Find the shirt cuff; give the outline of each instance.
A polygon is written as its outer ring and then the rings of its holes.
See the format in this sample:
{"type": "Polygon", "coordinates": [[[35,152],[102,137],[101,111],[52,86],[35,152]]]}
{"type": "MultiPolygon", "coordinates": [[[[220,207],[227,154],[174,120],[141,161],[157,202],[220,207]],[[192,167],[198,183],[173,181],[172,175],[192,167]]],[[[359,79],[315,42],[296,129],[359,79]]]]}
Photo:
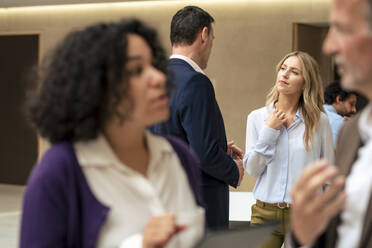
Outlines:
{"type": "Polygon", "coordinates": [[[142,245],[143,235],[138,233],[130,236],[121,242],[120,247],[121,248],[142,248],[142,245]]]}
{"type": "Polygon", "coordinates": [[[267,126],[264,126],[261,130],[259,136],[259,142],[264,144],[271,145],[275,145],[278,138],[280,134],[280,130],[273,129],[267,126]]]}

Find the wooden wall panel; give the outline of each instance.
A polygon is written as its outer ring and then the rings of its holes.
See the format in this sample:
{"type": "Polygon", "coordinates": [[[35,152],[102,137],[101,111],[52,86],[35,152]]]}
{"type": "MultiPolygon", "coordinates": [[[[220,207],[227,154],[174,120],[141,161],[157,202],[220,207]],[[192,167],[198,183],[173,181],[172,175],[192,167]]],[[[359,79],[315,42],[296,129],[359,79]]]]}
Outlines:
{"type": "Polygon", "coordinates": [[[39,48],[39,35],[0,35],[0,114],[1,118],[0,125],[1,136],[0,141],[0,183],[19,184],[25,184],[31,169],[37,158],[37,141],[36,134],[32,129],[26,120],[24,111],[26,90],[29,84],[30,69],[38,64],[39,48]]]}

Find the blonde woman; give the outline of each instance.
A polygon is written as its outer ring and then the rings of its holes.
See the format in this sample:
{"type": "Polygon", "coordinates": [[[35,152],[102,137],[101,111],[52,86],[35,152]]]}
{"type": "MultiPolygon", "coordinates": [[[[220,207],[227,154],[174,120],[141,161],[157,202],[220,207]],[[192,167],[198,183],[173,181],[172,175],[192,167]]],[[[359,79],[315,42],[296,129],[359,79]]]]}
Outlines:
{"type": "Polygon", "coordinates": [[[244,167],[250,175],[257,179],[254,191],[256,202],[252,207],[251,225],[262,224],[269,221],[281,221],[282,225],[265,243],[263,247],[281,247],[284,240],[285,229],[289,220],[290,202],[291,204],[290,192],[293,185],[304,167],[311,162],[321,158],[325,158],[332,163],[334,158],[333,142],[330,126],[323,108],[323,86],[317,63],[311,56],[304,52],[296,51],[285,55],[277,66],[277,77],[274,85],[267,97],[266,106],[251,112],[247,119],[246,144],[246,153],[244,157],[244,167]]]}

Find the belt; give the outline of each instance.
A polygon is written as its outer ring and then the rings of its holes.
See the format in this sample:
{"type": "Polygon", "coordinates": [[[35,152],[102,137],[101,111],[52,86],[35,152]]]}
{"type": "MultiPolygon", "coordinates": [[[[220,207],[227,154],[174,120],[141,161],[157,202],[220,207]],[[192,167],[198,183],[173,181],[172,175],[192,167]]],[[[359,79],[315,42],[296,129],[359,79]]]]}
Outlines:
{"type": "Polygon", "coordinates": [[[256,200],[256,204],[259,205],[264,206],[268,206],[277,207],[281,209],[290,208],[292,204],[284,202],[276,203],[271,203],[263,202],[259,200],[256,200]]]}

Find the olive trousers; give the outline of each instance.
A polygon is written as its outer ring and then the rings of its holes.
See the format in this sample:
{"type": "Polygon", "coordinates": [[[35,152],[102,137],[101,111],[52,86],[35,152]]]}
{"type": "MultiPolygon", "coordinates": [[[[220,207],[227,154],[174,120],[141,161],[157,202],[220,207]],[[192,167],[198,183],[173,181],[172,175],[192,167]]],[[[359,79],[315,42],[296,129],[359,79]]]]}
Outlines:
{"type": "Polygon", "coordinates": [[[280,208],[277,206],[268,205],[263,202],[256,202],[252,207],[251,221],[251,225],[253,226],[273,221],[278,221],[282,224],[274,231],[262,245],[261,248],[280,248],[283,244],[287,226],[288,226],[290,219],[290,208],[286,207],[284,208],[280,208]]]}

